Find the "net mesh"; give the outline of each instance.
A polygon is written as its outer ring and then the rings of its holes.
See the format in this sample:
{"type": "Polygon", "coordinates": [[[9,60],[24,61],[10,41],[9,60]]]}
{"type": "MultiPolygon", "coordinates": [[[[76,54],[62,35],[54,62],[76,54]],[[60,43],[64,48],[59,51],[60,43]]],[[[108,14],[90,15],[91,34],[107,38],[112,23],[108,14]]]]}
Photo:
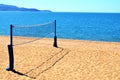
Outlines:
{"type": "Polygon", "coordinates": [[[40,39],[47,37],[52,37],[51,34],[54,33],[55,23],[55,21],[50,21],[52,22],[48,22],[43,24],[30,25],[26,26],[13,26],[13,45],[20,45],[28,43],[33,42],[40,39]]]}

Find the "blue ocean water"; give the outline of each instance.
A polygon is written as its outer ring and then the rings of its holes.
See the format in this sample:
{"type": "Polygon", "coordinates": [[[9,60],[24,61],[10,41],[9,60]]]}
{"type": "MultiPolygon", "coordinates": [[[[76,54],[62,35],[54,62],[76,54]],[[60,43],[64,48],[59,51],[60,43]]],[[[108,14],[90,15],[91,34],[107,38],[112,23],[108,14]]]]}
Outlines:
{"type": "Polygon", "coordinates": [[[9,35],[9,26],[10,24],[22,26],[26,25],[30,25],[44,23],[55,20],[57,21],[57,34],[58,38],[72,39],[85,40],[102,41],[109,41],[120,42],[120,13],[83,13],[61,12],[44,13],[38,12],[13,12],[7,11],[5,12],[0,12],[0,35],[9,35]]]}

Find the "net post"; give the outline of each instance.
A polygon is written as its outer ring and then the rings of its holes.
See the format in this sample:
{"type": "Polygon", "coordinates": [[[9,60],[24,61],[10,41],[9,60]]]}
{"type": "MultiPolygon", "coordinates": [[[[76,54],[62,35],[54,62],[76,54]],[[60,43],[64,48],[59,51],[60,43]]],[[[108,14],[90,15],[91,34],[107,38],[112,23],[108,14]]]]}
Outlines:
{"type": "Polygon", "coordinates": [[[11,23],[10,28],[10,44],[12,47],[13,43],[13,37],[12,39],[13,35],[13,25],[11,23]]]}
{"type": "Polygon", "coordinates": [[[56,20],[53,22],[55,22],[55,26],[54,33],[54,44],[53,45],[54,47],[58,47],[57,44],[57,40],[56,29],[56,20]]]}
{"type": "Polygon", "coordinates": [[[13,47],[13,38],[11,37],[13,37],[12,33],[13,25],[10,25],[10,44],[8,46],[9,59],[9,64],[8,68],[5,69],[8,71],[12,71],[14,68],[14,60],[13,47]]]}

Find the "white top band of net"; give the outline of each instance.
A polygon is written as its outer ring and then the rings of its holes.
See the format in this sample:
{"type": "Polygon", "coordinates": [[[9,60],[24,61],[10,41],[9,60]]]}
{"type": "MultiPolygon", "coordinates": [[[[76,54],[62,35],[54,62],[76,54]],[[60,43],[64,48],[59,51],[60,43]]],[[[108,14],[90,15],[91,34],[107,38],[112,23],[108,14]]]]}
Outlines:
{"type": "Polygon", "coordinates": [[[54,21],[50,21],[52,22],[49,22],[41,24],[30,25],[24,26],[12,26],[15,28],[24,28],[37,27],[43,26],[54,23],[54,21]]]}

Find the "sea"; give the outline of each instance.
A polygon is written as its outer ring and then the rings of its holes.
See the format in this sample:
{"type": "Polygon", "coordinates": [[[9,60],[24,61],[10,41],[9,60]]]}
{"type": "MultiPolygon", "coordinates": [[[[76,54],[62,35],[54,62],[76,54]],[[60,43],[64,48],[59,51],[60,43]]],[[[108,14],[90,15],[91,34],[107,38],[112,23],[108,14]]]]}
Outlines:
{"type": "MultiPolygon", "coordinates": [[[[59,38],[65,39],[82,40],[99,41],[117,42],[120,42],[120,13],[93,13],[75,12],[51,12],[47,13],[37,12],[30,12],[10,11],[0,11],[0,35],[3,36],[9,36],[10,34],[10,25],[17,25],[21,26],[37,24],[41,24],[52,21],[56,20],[57,36],[59,38]]],[[[25,34],[23,33],[28,31],[26,31],[23,32],[19,34],[25,34]]],[[[28,34],[27,34],[28,36],[30,35],[28,34]]],[[[45,30],[48,31],[50,30],[45,30]]]]}

